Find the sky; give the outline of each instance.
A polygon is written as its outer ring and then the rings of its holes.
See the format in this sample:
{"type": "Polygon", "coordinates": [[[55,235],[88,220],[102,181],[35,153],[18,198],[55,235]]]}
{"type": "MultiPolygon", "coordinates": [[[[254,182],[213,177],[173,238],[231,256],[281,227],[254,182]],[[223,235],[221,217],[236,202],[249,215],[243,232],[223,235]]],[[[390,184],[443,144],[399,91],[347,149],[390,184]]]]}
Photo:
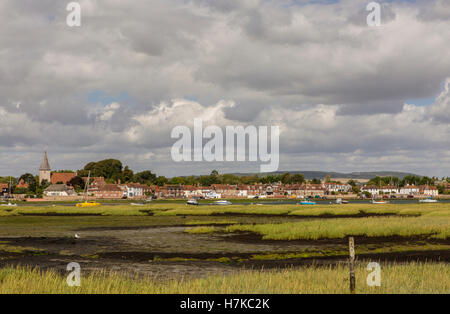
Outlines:
{"type": "Polygon", "coordinates": [[[260,162],[174,162],[169,151],[176,140],[170,137],[174,126],[192,126],[194,118],[201,118],[205,125],[226,126],[280,126],[280,170],[364,171],[397,170],[432,176],[450,176],[450,0],[381,1],[381,26],[369,27],[366,22],[368,1],[208,0],[81,0],[81,27],[69,27],[66,22],[68,0],[2,0],[0,8],[0,176],[36,173],[46,149],[52,169],[81,169],[87,162],[116,157],[136,171],[148,169],[165,176],[205,174],[216,168],[220,172],[258,172],[260,162]]]}

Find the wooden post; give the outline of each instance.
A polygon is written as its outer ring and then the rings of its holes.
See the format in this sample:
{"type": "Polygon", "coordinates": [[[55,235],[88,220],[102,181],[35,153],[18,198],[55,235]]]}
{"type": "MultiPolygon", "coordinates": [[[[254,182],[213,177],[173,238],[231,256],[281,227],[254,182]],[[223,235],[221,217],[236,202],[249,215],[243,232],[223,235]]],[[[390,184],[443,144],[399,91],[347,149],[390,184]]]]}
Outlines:
{"type": "Polygon", "coordinates": [[[350,293],[355,294],[355,254],[354,243],[354,239],[353,237],[349,237],[349,259],[350,279],[350,293]]]}

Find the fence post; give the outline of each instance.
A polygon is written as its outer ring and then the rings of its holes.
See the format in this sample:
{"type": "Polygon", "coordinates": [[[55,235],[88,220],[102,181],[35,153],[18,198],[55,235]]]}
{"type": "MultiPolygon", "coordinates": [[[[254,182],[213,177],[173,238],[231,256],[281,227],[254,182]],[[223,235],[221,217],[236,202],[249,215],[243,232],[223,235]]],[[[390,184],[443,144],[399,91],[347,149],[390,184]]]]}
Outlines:
{"type": "Polygon", "coordinates": [[[349,260],[350,280],[350,292],[351,294],[355,294],[355,256],[354,241],[354,237],[349,237],[349,260]]]}

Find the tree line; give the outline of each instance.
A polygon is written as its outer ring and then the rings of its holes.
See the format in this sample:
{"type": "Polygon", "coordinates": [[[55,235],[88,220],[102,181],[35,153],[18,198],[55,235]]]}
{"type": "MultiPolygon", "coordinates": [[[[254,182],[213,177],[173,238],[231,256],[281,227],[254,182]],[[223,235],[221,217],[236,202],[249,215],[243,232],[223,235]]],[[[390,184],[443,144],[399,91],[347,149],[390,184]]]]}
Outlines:
{"type": "MultiPolygon", "coordinates": [[[[292,174],[288,172],[279,174],[257,175],[239,176],[231,174],[219,174],[218,170],[213,170],[209,175],[193,176],[180,176],[169,178],[163,176],[159,176],[149,170],[135,172],[127,165],[124,167],[121,161],[116,159],[107,159],[99,161],[87,163],[83,168],[77,171],[77,175],[68,182],[68,185],[73,186],[77,192],[84,189],[85,182],[82,178],[87,177],[90,172],[90,177],[103,177],[107,183],[136,183],[162,186],[166,184],[179,185],[191,185],[210,186],[213,184],[227,184],[231,185],[246,184],[271,184],[279,182],[283,184],[301,184],[306,182],[314,184],[320,184],[321,180],[316,178],[307,181],[302,173],[298,173],[292,174]]],[[[29,194],[42,195],[44,189],[49,186],[50,182],[44,181],[39,185],[39,177],[26,172],[18,178],[8,177],[0,177],[0,183],[7,183],[11,182],[14,189],[14,193],[21,194],[29,194]],[[27,188],[15,188],[17,184],[21,180],[30,186],[27,188]]],[[[435,185],[439,178],[433,177],[409,175],[402,179],[395,177],[376,177],[369,180],[367,184],[376,186],[393,185],[401,187],[408,184],[415,185],[435,185]]],[[[358,192],[358,187],[354,180],[347,181],[353,188],[354,192],[358,192]]],[[[69,170],[59,170],[54,172],[62,172],[69,173],[75,171],[69,170]]],[[[326,176],[325,182],[332,182],[330,176],[326,176]]],[[[450,183],[450,178],[443,179],[450,183]]]]}

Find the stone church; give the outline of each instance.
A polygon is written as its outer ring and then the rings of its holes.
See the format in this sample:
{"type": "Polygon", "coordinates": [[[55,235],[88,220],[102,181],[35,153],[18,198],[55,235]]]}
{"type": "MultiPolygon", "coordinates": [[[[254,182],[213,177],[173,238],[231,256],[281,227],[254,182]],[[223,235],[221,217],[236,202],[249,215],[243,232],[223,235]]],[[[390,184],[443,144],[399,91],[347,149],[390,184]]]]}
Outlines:
{"type": "Polygon", "coordinates": [[[39,169],[39,184],[41,184],[43,180],[46,180],[49,184],[51,181],[51,169],[48,160],[46,151],[45,150],[42,162],[39,169]]]}

